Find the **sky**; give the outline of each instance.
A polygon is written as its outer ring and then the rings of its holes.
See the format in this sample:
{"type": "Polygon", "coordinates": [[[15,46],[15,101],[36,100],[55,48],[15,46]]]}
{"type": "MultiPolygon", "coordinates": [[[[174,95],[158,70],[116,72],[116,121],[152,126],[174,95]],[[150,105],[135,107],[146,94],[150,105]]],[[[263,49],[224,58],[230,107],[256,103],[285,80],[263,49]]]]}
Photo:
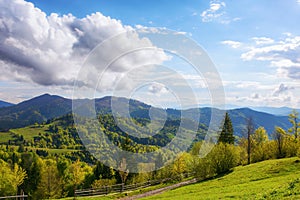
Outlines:
{"type": "MultiPolygon", "coordinates": [[[[202,47],[213,62],[223,85],[226,104],[235,105],[242,107],[255,106],[291,107],[300,108],[300,32],[299,24],[300,16],[300,0],[282,0],[270,1],[262,0],[224,1],[214,0],[210,1],[190,0],[153,0],[149,1],[133,0],[75,0],[71,2],[66,0],[39,1],[7,0],[0,0],[0,100],[16,103],[46,93],[59,95],[70,98],[74,97],[74,82],[78,81],[87,88],[92,85],[99,84],[96,96],[110,95],[112,91],[131,91],[130,96],[161,107],[176,107],[176,98],[182,98],[176,92],[189,99],[189,94],[184,87],[177,87],[177,91],[172,90],[174,83],[182,82],[175,80],[183,79],[190,84],[195,93],[197,101],[191,101],[190,104],[206,105],[211,103],[211,92],[205,81],[205,75],[199,75],[191,70],[191,66],[179,58],[164,51],[150,40],[143,39],[132,32],[146,28],[153,27],[157,32],[158,28],[173,30],[198,43],[202,47]],[[111,37],[129,30],[130,34],[119,38],[97,52],[101,63],[121,53],[125,50],[147,46],[152,47],[151,51],[140,51],[121,58],[105,72],[101,79],[97,75],[98,69],[81,72],[82,68],[95,48],[111,37]],[[165,75],[165,81],[149,81],[142,86],[135,88],[131,77],[143,77],[144,81],[155,77],[155,74],[165,75]],[[158,68],[159,65],[170,66],[167,68],[158,68]]],[[[90,95],[82,93],[83,97],[90,95]]]]}

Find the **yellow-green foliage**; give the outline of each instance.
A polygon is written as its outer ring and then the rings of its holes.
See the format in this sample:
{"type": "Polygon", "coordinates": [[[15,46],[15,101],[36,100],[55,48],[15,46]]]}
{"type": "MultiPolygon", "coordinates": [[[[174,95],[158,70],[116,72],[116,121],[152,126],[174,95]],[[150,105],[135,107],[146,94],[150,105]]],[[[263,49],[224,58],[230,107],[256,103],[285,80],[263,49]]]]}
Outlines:
{"type": "Polygon", "coordinates": [[[204,143],[197,143],[193,148],[191,152],[194,156],[189,163],[191,173],[192,172],[194,172],[196,177],[200,179],[205,179],[214,176],[218,174],[225,173],[229,171],[239,163],[240,153],[240,148],[236,146],[229,144],[220,143],[214,146],[209,154],[203,158],[201,158],[197,155],[197,151],[198,153],[202,144],[204,143]]]}
{"type": "Polygon", "coordinates": [[[57,168],[57,164],[55,160],[47,159],[43,161],[42,162],[41,180],[38,187],[37,194],[40,198],[45,199],[54,198],[58,198],[61,196],[62,192],[62,179],[59,175],[59,172],[57,168]]]}
{"type": "Polygon", "coordinates": [[[107,186],[115,185],[116,183],[116,179],[98,179],[100,180],[95,180],[92,185],[92,188],[96,188],[95,189],[107,186]]]}
{"type": "Polygon", "coordinates": [[[25,178],[27,177],[26,173],[21,167],[16,164],[15,164],[12,166],[11,166],[7,163],[4,161],[0,159],[0,196],[16,195],[18,187],[23,183],[25,178]]]}

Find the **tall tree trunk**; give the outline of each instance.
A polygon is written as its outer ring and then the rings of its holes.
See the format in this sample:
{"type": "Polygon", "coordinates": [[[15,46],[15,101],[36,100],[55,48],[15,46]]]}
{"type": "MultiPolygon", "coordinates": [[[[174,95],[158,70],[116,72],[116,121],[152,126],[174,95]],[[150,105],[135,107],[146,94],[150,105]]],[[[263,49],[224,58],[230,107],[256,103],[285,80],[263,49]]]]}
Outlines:
{"type": "Polygon", "coordinates": [[[251,134],[253,134],[254,128],[253,121],[251,117],[247,119],[247,164],[249,165],[251,162],[251,134]]]}

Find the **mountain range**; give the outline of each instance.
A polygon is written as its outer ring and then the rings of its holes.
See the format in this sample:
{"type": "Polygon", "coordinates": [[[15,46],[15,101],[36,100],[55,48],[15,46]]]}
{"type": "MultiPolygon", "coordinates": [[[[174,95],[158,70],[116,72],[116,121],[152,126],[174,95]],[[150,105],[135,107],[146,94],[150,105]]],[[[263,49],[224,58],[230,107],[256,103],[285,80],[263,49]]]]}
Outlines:
{"type": "Polygon", "coordinates": [[[1,101],[0,99],[0,108],[4,107],[8,107],[14,105],[14,104],[4,101],[1,101]]]}
{"type": "Polygon", "coordinates": [[[264,112],[279,116],[287,116],[293,111],[291,110],[296,110],[299,114],[300,110],[300,109],[295,109],[288,107],[249,107],[252,109],[260,112],[264,112]]]}
{"type": "MultiPolygon", "coordinates": [[[[2,131],[27,126],[36,123],[41,123],[54,118],[57,118],[72,112],[72,100],[60,96],[45,94],[22,102],[18,104],[0,108],[0,130],[2,131]]],[[[196,122],[199,121],[207,127],[209,124],[212,110],[219,111],[219,109],[207,107],[203,108],[194,108],[186,110],[168,109],[164,110],[159,108],[155,108],[142,102],[131,99],[130,100],[122,97],[112,97],[109,96],[95,99],[95,106],[97,114],[104,114],[111,113],[111,101],[117,102],[118,108],[123,109],[128,101],[129,103],[130,116],[137,118],[150,119],[151,112],[155,111],[157,116],[164,117],[164,112],[169,117],[179,119],[183,112],[185,117],[196,122]],[[197,113],[200,113],[200,118],[197,118],[197,113]]],[[[235,135],[242,136],[245,134],[246,120],[251,117],[253,120],[255,128],[262,126],[264,126],[270,136],[274,130],[274,126],[279,126],[287,130],[291,126],[287,116],[279,116],[263,112],[256,111],[249,108],[238,108],[227,110],[232,121],[235,135]]],[[[78,101],[92,101],[91,100],[86,100],[75,100],[78,101]]]]}

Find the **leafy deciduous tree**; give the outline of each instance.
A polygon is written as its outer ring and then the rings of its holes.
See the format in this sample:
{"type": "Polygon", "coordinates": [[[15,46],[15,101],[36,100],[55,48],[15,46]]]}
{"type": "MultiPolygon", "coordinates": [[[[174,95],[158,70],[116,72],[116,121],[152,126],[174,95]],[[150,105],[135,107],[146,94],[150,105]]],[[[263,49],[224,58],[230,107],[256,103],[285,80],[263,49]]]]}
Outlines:
{"type": "Polygon", "coordinates": [[[280,127],[276,126],[275,128],[275,132],[274,132],[273,136],[276,142],[277,146],[277,158],[281,158],[284,157],[283,147],[284,139],[286,135],[286,132],[280,127]]]}
{"type": "Polygon", "coordinates": [[[58,171],[56,162],[54,160],[48,159],[44,161],[43,162],[43,166],[41,176],[41,180],[38,187],[37,192],[39,198],[45,199],[60,198],[62,194],[62,180],[60,176],[58,171]]]}
{"type": "Polygon", "coordinates": [[[252,138],[252,142],[251,140],[252,146],[252,152],[251,160],[254,162],[262,161],[268,159],[269,156],[265,153],[267,153],[265,146],[266,148],[266,144],[268,141],[268,136],[266,130],[262,127],[260,127],[254,131],[254,133],[251,138],[252,138]]]}
{"type": "Polygon", "coordinates": [[[293,134],[294,134],[294,135],[297,140],[300,131],[300,127],[299,114],[296,110],[293,110],[291,114],[289,114],[289,121],[291,122],[292,126],[288,131],[293,134]]]}

